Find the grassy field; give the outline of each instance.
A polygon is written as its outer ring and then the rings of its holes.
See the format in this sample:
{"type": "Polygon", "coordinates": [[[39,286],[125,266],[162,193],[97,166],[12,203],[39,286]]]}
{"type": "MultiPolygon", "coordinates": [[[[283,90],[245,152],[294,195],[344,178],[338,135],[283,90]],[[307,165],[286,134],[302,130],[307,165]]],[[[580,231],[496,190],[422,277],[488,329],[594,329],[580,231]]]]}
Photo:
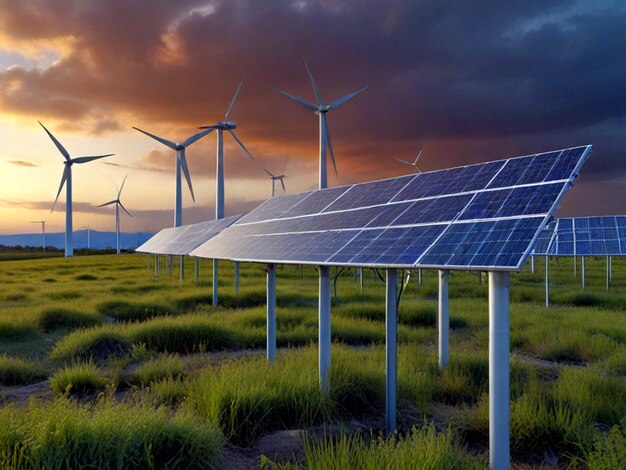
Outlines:
{"type": "MultiPolygon", "coordinates": [[[[450,365],[442,374],[438,371],[436,351],[437,272],[425,272],[422,287],[413,276],[399,308],[399,431],[392,437],[384,440],[384,284],[370,271],[366,271],[364,291],[348,270],[337,281],[337,296],[333,298],[331,394],[324,396],[318,391],[317,352],[317,272],[313,267],[278,267],[277,324],[278,359],[273,365],[265,361],[265,266],[241,265],[240,295],[235,296],[232,264],[220,263],[220,307],[211,308],[210,262],[201,260],[201,283],[193,282],[193,261],[188,259],[186,281],[179,282],[176,266],[171,279],[162,265],[159,279],[149,270],[145,255],[102,256],[0,261],[0,461],[0,468],[193,468],[370,468],[485,468],[488,460],[488,313],[486,275],[481,286],[477,274],[452,272],[450,283],[450,365]]],[[[528,268],[511,279],[511,448],[514,468],[620,468],[626,460],[626,260],[613,259],[613,286],[605,290],[605,259],[586,259],[587,287],[582,291],[571,259],[550,260],[551,309],[544,308],[544,260],[537,259],[535,275],[528,268]]]]}

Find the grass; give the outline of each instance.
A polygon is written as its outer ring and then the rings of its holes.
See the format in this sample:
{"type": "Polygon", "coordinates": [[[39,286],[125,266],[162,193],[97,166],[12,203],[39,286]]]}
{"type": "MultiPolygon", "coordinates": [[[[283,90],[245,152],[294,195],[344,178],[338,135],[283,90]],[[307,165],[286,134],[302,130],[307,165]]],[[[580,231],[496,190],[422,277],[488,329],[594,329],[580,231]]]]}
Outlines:
{"type": "Polygon", "coordinates": [[[47,375],[45,370],[40,366],[20,357],[12,357],[2,354],[0,357],[0,385],[23,385],[32,383],[44,379],[47,375]]]}
{"type": "MultiPolygon", "coordinates": [[[[0,264],[0,367],[9,377],[0,387],[6,403],[0,407],[3,422],[22,383],[54,378],[57,398],[34,404],[42,420],[54,408],[64,406],[63,426],[82,426],[82,414],[113,413],[144,415],[149,407],[165,414],[165,427],[175,415],[193,421],[186,436],[192,442],[208,428],[233,444],[248,445],[274,431],[322,426],[342,429],[354,419],[366,425],[360,436],[334,434],[318,441],[307,441],[306,459],[289,464],[281,458],[267,465],[307,467],[359,465],[359,457],[393,469],[385,455],[411,455],[412,468],[431,465],[441,443],[457,457],[457,466],[484,467],[488,457],[488,321],[487,280],[480,286],[475,273],[452,272],[450,283],[450,363],[441,373],[437,364],[437,274],[425,270],[421,287],[413,276],[398,311],[398,423],[401,433],[389,440],[377,438],[384,420],[385,322],[384,285],[366,269],[364,291],[347,271],[339,279],[332,305],[332,358],[330,395],[319,393],[317,362],[317,303],[318,273],[312,268],[278,266],[277,321],[278,360],[270,365],[264,358],[266,327],[264,265],[241,264],[240,295],[234,295],[232,264],[220,262],[220,307],[212,307],[210,262],[201,259],[201,282],[193,281],[193,260],[188,260],[185,282],[178,282],[177,262],[171,279],[164,268],[156,279],[143,256],[124,255],[9,261],[0,264]],[[88,385],[80,392],[75,386],[83,376],[88,385]],[[439,432],[430,431],[425,422],[435,422],[439,432]]],[[[543,260],[537,259],[535,275],[527,269],[511,276],[511,438],[514,467],[556,465],[544,456],[552,456],[562,468],[615,468],[624,453],[626,350],[626,263],[614,259],[614,284],[607,293],[604,283],[604,260],[586,259],[587,289],[580,290],[580,275],[573,277],[571,260],[551,261],[551,309],[544,308],[543,260]]],[[[24,434],[15,434],[18,450],[4,450],[5,468],[43,467],[39,447],[52,464],[63,450],[24,434]]],[[[126,467],[150,467],[151,462],[163,462],[164,443],[142,450],[147,456],[137,457],[138,442],[130,453],[120,452],[126,467]]],[[[66,448],[85,456],[109,439],[103,427],[83,439],[80,452],[73,442],[66,448]]],[[[191,452],[183,468],[206,467],[203,454],[191,452]]],[[[4,432],[24,433],[17,424],[4,432]]],[[[138,441],[153,438],[137,430],[138,441]]],[[[30,410],[10,411],[25,417],[30,410]]]]}
{"type": "Polygon", "coordinates": [[[55,373],[50,378],[50,383],[52,391],[57,395],[69,394],[74,395],[83,395],[88,393],[92,393],[104,390],[107,384],[107,381],[103,374],[102,370],[93,362],[85,362],[83,363],[77,363],[66,366],[55,373]]]}
{"type": "Polygon", "coordinates": [[[307,440],[304,449],[306,464],[277,465],[267,461],[268,467],[282,470],[323,469],[349,470],[353,469],[372,470],[381,469],[396,470],[413,469],[417,470],[436,469],[469,469],[480,468],[479,462],[463,449],[458,438],[449,430],[437,433],[433,425],[426,425],[420,428],[415,427],[405,436],[392,436],[388,438],[365,438],[359,435],[348,436],[344,434],[338,438],[312,439],[307,440]]]}
{"type": "Polygon", "coordinates": [[[81,405],[62,398],[48,404],[31,403],[26,410],[11,406],[0,409],[0,421],[4,424],[0,429],[0,468],[12,470],[43,468],[53,470],[70,468],[125,469],[175,468],[206,469],[216,468],[220,458],[222,441],[221,435],[215,427],[184,410],[173,413],[165,407],[121,404],[108,400],[100,400],[95,404],[81,405]]]}
{"type": "Polygon", "coordinates": [[[168,354],[148,360],[136,367],[133,374],[134,378],[134,382],[138,383],[142,385],[147,385],[153,382],[168,378],[170,379],[179,378],[184,374],[184,365],[180,357],[172,354],[168,354]]]}
{"type": "Polygon", "coordinates": [[[38,319],[38,325],[43,331],[47,332],[62,328],[70,330],[84,327],[88,327],[98,325],[103,322],[101,317],[96,314],[83,312],[62,307],[46,309],[42,311],[38,319]]]}

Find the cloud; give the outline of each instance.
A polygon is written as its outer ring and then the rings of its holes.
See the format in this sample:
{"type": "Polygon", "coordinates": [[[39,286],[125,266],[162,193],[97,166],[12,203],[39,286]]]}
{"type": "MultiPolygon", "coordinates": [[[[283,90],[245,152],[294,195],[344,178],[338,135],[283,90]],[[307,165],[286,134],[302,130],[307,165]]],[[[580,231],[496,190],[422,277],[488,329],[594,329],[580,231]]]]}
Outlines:
{"type": "MultiPolygon", "coordinates": [[[[309,100],[314,100],[301,59],[305,55],[327,102],[367,84],[367,92],[327,115],[341,179],[333,181],[358,181],[393,176],[404,172],[391,158],[413,156],[421,143],[429,143],[423,165],[426,170],[594,142],[596,151],[582,175],[597,185],[580,185],[577,191],[606,191],[598,183],[609,175],[626,173],[623,144],[626,63],[623,59],[626,49],[626,7],[616,2],[529,1],[525,2],[460,2],[451,7],[447,2],[402,0],[355,2],[263,0],[106,1],[41,0],[29,2],[10,0],[0,3],[0,45],[6,49],[26,49],[30,54],[56,47],[56,60],[39,67],[15,66],[0,72],[0,103],[4,112],[61,120],[69,131],[94,133],[118,132],[131,124],[171,137],[190,135],[198,126],[222,119],[241,76],[247,77],[231,117],[238,122],[237,134],[260,161],[257,167],[225,136],[228,178],[262,178],[262,166],[280,167],[286,154],[292,156],[289,172],[309,170],[311,182],[316,181],[317,117],[267,88],[268,83],[309,100]]],[[[215,173],[215,137],[213,133],[188,150],[191,177],[215,173]]],[[[136,167],[153,171],[173,171],[172,156],[166,152],[138,157],[136,167]]],[[[622,195],[612,192],[606,199],[618,211],[622,195]]]]}
{"type": "Polygon", "coordinates": [[[7,160],[7,162],[17,166],[26,167],[28,168],[37,167],[37,165],[33,163],[21,160],[7,160]]]}

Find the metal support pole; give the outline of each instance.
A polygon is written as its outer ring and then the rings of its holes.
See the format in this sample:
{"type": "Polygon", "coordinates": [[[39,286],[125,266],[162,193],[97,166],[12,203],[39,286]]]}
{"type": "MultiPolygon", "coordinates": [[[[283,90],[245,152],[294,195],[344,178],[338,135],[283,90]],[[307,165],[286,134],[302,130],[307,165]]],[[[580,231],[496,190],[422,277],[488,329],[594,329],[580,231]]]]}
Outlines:
{"type": "Polygon", "coordinates": [[[194,257],[194,272],[195,282],[199,282],[200,278],[199,269],[199,261],[198,257],[194,257]]]}
{"type": "Polygon", "coordinates": [[[583,256],[581,256],[581,267],[582,285],[582,289],[585,289],[585,257],[583,256]]]}
{"type": "Polygon", "coordinates": [[[549,259],[547,255],[546,257],[546,308],[550,308],[550,291],[548,287],[548,259],[549,259]]]}
{"type": "Polygon", "coordinates": [[[611,286],[612,282],[612,256],[609,256],[609,283],[611,286]]]}
{"type": "Polygon", "coordinates": [[[386,434],[389,435],[396,429],[396,409],[397,387],[397,277],[397,270],[395,269],[387,269],[386,290],[386,434]]]}
{"type": "Polygon", "coordinates": [[[362,291],[364,287],[363,282],[364,282],[363,273],[363,269],[361,266],[359,269],[359,274],[360,290],[362,291]]]}
{"type": "Polygon", "coordinates": [[[267,270],[267,347],[267,360],[271,362],[275,360],[276,352],[276,268],[275,264],[269,264],[267,270]]]}
{"type": "MultiPolygon", "coordinates": [[[[577,273],[577,256],[574,256],[574,277],[576,277],[577,273]]],[[[584,261],[583,259],[583,263],[584,265],[584,261]]]]}
{"type": "Polygon", "coordinates": [[[418,269],[418,285],[421,286],[422,286],[423,279],[422,276],[422,268],[418,269]]]}
{"type": "Polygon", "coordinates": [[[180,255],[179,260],[179,281],[184,281],[184,256],[182,255],[180,255]]]}
{"type": "Polygon", "coordinates": [[[326,266],[319,266],[319,336],[318,340],[319,354],[319,372],[320,388],[323,393],[328,393],[330,385],[331,342],[331,316],[330,318],[331,306],[330,269],[326,266]]]}
{"type": "Polygon", "coordinates": [[[510,461],[510,367],[509,363],[510,345],[509,298],[509,288],[510,278],[508,272],[489,272],[489,435],[490,469],[497,470],[508,470],[510,461]]]}
{"type": "Polygon", "coordinates": [[[610,260],[608,256],[606,258],[606,287],[607,291],[609,290],[610,276],[609,269],[610,264],[610,260]]]}
{"type": "Polygon", "coordinates": [[[535,259],[534,255],[531,255],[531,273],[534,274],[535,272],[535,259]]]}
{"type": "Polygon", "coordinates": [[[155,254],[155,262],[154,266],[155,270],[154,274],[156,278],[160,276],[160,259],[159,254],[155,254]]]}
{"type": "Polygon", "coordinates": [[[212,272],[213,286],[212,302],[214,307],[218,305],[218,260],[213,258],[212,263],[213,267],[212,272]]]}
{"type": "Polygon", "coordinates": [[[235,261],[234,264],[234,277],[235,291],[235,295],[238,296],[239,294],[239,262],[235,261]]]}
{"type": "Polygon", "coordinates": [[[173,257],[172,255],[168,255],[166,259],[167,259],[168,267],[168,273],[169,277],[172,277],[173,269],[173,257]]]}
{"type": "Polygon", "coordinates": [[[449,270],[438,270],[439,275],[438,324],[438,330],[439,370],[443,370],[448,363],[449,355],[449,274],[449,270]]]}

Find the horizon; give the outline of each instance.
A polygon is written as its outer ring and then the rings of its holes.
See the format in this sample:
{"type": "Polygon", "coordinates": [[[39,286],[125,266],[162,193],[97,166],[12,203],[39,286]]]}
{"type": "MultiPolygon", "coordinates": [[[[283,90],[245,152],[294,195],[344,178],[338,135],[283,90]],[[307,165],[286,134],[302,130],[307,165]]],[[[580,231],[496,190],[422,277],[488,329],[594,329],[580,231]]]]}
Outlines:
{"type": "MultiPolygon", "coordinates": [[[[5,144],[0,159],[3,182],[0,209],[0,234],[37,233],[33,220],[47,220],[47,229],[63,231],[65,193],[61,194],[54,213],[49,213],[61,178],[63,158],[36,120],[40,120],[74,156],[116,153],[112,158],[74,167],[74,224],[102,231],[114,230],[114,209],[95,207],[113,198],[125,175],[129,175],[121,200],[134,217],[121,216],[122,232],[137,233],[172,226],[174,202],[174,152],[132,129],[132,125],[175,141],[199,131],[198,127],[222,119],[242,76],[246,79],[230,118],[238,123],[237,135],[260,163],[252,162],[230,138],[225,138],[226,216],[249,211],[271,196],[271,182],[262,167],[277,173],[287,159],[287,194],[317,188],[318,129],[315,115],[269,89],[267,83],[307,100],[314,98],[301,57],[305,57],[325,99],[331,101],[365,85],[369,89],[329,115],[329,127],[340,176],[329,170],[330,187],[395,177],[411,173],[393,158],[413,160],[423,144],[427,145],[419,165],[425,172],[592,143],[594,151],[575,187],[565,197],[556,217],[624,214],[626,175],[623,136],[626,81],[621,58],[626,51],[626,39],[621,32],[626,21],[626,6],[615,2],[533,4],[461,5],[451,10],[431,2],[392,1],[359,8],[358,2],[338,5],[310,1],[224,2],[189,1],[153,4],[138,16],[136,5],[125,2],[4,2],[0,7],[0,136],[5,144]],[[113,36],[109,24],[114,19],[118,25],[113,36]]],[[[187,155],[197,203],[193,204],[188,189],[183,187],[184,225],[214,218],[215,198],[215,134],[211,134],[190,147],[187,155]]]]}

